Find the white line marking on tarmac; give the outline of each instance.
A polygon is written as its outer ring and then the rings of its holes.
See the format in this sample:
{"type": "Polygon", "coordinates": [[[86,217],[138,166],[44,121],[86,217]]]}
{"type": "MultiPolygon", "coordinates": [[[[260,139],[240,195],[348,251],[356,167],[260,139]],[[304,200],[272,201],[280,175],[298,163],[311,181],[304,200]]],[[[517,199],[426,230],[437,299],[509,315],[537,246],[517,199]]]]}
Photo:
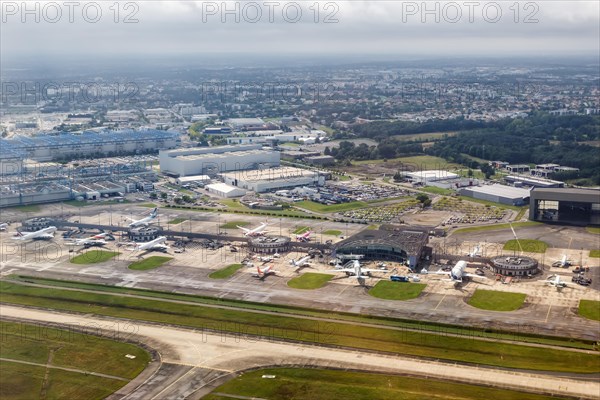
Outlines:
{"type": "Polygon", "coordinates": [[[548,322],[549,317],[552,306],[551,304],[548,309],[547,314],[545,320],[545,322],[548,322]]]}
{"type": "Polygon", "coordinates": [[[435,310],[439,309],[438,308],[441,304],[445,298],[447,294],[444,294],[442,298],[438,303],[434,309],[435,310]]]}

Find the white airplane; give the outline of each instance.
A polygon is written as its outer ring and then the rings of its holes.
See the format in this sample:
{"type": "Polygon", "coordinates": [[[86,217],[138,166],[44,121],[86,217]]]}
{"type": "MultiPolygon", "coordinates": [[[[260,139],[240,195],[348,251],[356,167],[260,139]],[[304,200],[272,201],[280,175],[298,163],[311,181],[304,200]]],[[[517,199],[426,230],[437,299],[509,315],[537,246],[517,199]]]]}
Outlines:
{"type": "Polygon", "coordinates": [[[310,266],[309,259],[310,261],[310,256],[306,256],[298,260],[293,259],[291,260],[290,261],[290,265],[294,266],[296,271],[304,267],[309,266],[310,266]]]}
{"type": "Polygon", "coordinates": [[[138,250],[147,251],[157,251],[166,252],[169,247],[164,244],[167,240],[166,236],[161,236],[149,242],[141,243],[134,243],[133,245],[132,251],[140,251],[138,250]]]}
{"type": "Polygon", "coordinates": [[[554,267],[568,267],[572,265],[570,260],[567,259],[567,255],[565,254],[563,254],[562,258],[559,260],[555,261],[552,265],[554,267]]]}
{"type": "Polygon", "coordinates": [[[8,228],[8,223],[1,223],[0,226],[0,231],[6,231],[8,228]]]}
{"type": "Polygon", "coordinates": [[[273,261],[273,257],[271,256],[263,256],[259,257],[259,260],[264,263],[267,263],[273,261]]]}
{"type": "Polygon", "coordinates": [[[554,277],[550,276],[546,281],[545,283],[555,287],[558,290],[567,287],[567,283],[561,280],[559,275],[554,275],[554,277]]]}
{"type": "Polygon", "coordinates": [[[462,260],[457,262],[450,272],[440,270],[432,274],[444,275],[448,275],[450,281],[457,283],[463,283],[463,278],[467,277],[474,278],[480,278],[487,279],[486,277],[474,274],[466,273],[465,270],[467,266],[467,262],[462,260]]]}
{"type": "Polygon", "coordinates": [[[478,243],[473,250],[473,251],[466,254],[468,257],[473,258],[471,257],[476,257],[481,255],[481,251],[480,246],[478,243]]]}
{"type": "Polygon", "coordinates": [[[270,265],[261,269],[258,265],[256,268],[257,268],[257,272],[258,273],[252,274],[259,279],[264,279],[269,275],[274,275],[278,272],[274,270],[273,271],[272,267],[274,266],[270,265]]]}
{"type": "Polygon", "coordinates": [[[296,235],[296,240],[303,242],[307,242],[310,241],[310,237],[313,232],[312,231],[308,231],[302,234],[296,235]]]}
{"type": "Polygon", "coordinates": [[[94,235],[91,236],[87,239],[95,239],[99,240],[100,239],[104,239],[112,235],[108,234],[110,233],[105,232],[101,232],[101,233],[94,235]]]}
{"type": "Polygon", "coordinates": [[[51,226],[37,231],[23,234],[22,232],[17,232],[16,236],[11,239],[15,240],[19,240],[23,241],[28,240],[48,240],[53,238],[55,234],[53,233],[57,231],[57,227],[51,226]]]}
{"type": "Polygon", "coordinates": [[[128,226],[131,228],[142,226],[148,226],[150,222],[154,220],[157,217],[158,213],[158,208],[154,208],[150,214],[150,215],[146,217],[139,220],[134,220],[130,218],[126,218],[132,221],[128,226]]]}
{"type": "Polygon", "coordinates": [[[107,244],[106,240],[100,239],[96,239],[92,238],[80,239],[75,239],[74,241],[65,243],[66,245],[71,246],[84,246],[88,247],[93,246],[103,246],[107,244]]]}
{"type": "Polygon", "coordinates": [[[366,275],[371,272],[381,272],[380,270],[374,269],[370,269],[362,268],[358,260],[352,260],[352,266],[347,268],[343,268],[327,271],[330,272],[345,272],[348,276],[353,276],[358,279],[360,279],[366,275]]]}
{"type": "Polygon", "coordinates": [[[244,232],[244,236],[261,236],[265,234],[266,233],[265,228],[267,227],[267,223],[262,222],[258,227],[251,229],[245,228],[240,226],[236,226],[244,232]]]}

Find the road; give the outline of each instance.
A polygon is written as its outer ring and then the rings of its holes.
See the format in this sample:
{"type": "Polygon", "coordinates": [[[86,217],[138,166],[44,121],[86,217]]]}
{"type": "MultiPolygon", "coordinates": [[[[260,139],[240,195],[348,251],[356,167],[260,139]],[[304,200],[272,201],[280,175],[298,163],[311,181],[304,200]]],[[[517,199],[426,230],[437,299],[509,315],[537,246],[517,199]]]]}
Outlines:
{"type": "MultiPolygon", "coordinates": [[[[428,361],[399,356],[374,354],[366,351],[359,351],[290,343],[239,335],[224,334],[140,323],[135,321],[135,333],[130,333],[129,340],[137,340],[157,350],[165,367],[175,370],[169,375],[158,373],[147,379],[130,394],[123,397],[128,399],[143,398],[138,396],[143,392],[146,399],[196,397],[204,392],[200,389],[214,386],[214,381],[221,381],[247,369],[266,366],[307,366],[330,367],[401,374],[481,384],[527,391],[576,396],[580,398],[595,399],[600,391],[600,382],[580,381],[550,374],[518,372],[493,368],[486,368],[435,361],[428,361]]],[[[113,318],[101,318],[4,305],[0,310],[0,316],[38,322],[97,327],[110,330],[126,321],[113,318]]]]}

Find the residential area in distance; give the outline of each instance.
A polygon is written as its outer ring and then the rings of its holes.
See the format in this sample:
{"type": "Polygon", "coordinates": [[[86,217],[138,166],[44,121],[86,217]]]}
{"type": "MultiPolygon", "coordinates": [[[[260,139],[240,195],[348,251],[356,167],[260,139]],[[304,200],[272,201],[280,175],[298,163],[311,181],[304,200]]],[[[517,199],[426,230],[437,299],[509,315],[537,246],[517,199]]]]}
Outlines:
{"type": "Polygon", "coordinates": [[[541,25],[519,23],[530,7],[517,1],[494,26],[488,13],[449,27],[449,9],[460,3],[432,2],[433,11],[408,2],[302,4],[299,25],[290,23],[294,2],[270,9],[278,23],[247,21],[263,3],[233,2],[230,9],[213,2],[118,2],[98,15],[99,24],[90,28],[90,15],[71,24],[48,24],[50,3],[41,2],[39,26],[20,18],[21,4],[3,5],[3,36],[14,38],[2,52],[0,113],[0,399],[50,399],[348,399],[596,399],[600,390],[600,109],[599,20],[587,18],[600,6],[538,5],[546,27],[566,22],[573,32],[549,34],[541,25]],[[474,28],[495,40],[486,44],[472,35],[474,28]],[[441,20],[434,24],[426,18],[439,7],[441,20]],[[123,14],[140,22],[123,25],[123,14]],[[72,39],[69,51],[56,44],[72,39]],[[395,12],[405,25],[391,24],[395,12]],[[236,26],[226,22],[238,11],[236,26]],[[423,23],[410,20],[422,11],[423,23]]]}

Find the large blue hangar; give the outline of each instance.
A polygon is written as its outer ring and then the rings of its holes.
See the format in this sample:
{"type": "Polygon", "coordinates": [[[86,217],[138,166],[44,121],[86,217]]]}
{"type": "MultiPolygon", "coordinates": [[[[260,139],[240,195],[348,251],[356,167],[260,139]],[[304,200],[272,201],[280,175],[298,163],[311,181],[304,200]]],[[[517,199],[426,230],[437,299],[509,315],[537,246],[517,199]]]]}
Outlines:
{"type": "Polygon", "coordinates": [[[391,225],[383,225],[377,230],[364,230],[336,244],[335,251],[337,255],[351,254],[358,255],[363,255],[365,260],[388,260],[393,261],[408,262],[409,267],[414,269],[421,258],[426,256],[427,249],[426,245],[428,241],[428,231],[424,229],[413,228],[391,225]]]}
{"type": "Polygon", "coordinates": [[[600,225],[600,190],[567,188],[535,188],[530,193],[530,198],[529,219],[533,221],[550,222],[555,222],[580,225],[600,225]]]}

